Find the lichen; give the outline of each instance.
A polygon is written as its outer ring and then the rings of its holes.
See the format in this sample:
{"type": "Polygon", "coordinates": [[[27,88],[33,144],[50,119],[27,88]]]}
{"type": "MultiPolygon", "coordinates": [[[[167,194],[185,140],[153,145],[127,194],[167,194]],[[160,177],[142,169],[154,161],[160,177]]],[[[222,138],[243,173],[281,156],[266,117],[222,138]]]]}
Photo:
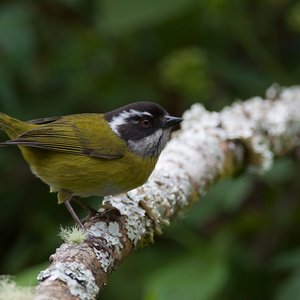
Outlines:
{"type": "MultiPolygon", "coordinates": [[[[203,106],[198,104],[199,105],[193,105],[189,111],[185,112],[182,127],[183,131],[180,135],[178,139],[180,143],[181,153],[175,153],[184,166],[186,171],[191,179],[198,185],[198,192],[201,194],[205,193],[208,185],[213,182],[221,171],[224,160],[224,156],[220,144],[220,129],[217,135],[215,130],[220,124],[219,114],[212,112],[212,113],[205,110],[203,106]]],[[[175,144],[178,141],[174,140],[174,149],[178,148],[175,144]]]]}
{"type": "Polygon", "coordinates": [[[267,131],[263,129],[264,120],[269,109],[267,102],[260,97],[256,97],[244,102],[238,102],[229,107],[224,108],[219,114],[220,122],[220,127],[215,129],[216,135],[222,140],[238,140],[242,142],[247,149],[250,157],[249,163],[251,168],[255,167],[260,171],[265,171],[269,169],[273,161],[273,156],[270,147],[269,139],[265,136],[267,131]]]}
{"type": "Polygon", "coordinates": [[[89,235],[96,237],[100,237],[105,240],[108,247],[114,246],[117,249],[122,249],[123,247],[120,237],[122,237],[122,233],[120,232],[120,228],[118,223],[116,222],[109,222],[108,224],[105,222],[99,221],[92,225],[88,230],[89,235]]]}
{"type": "Polygon", "coordinates": [[[32,300],[34,296],[34,289],[31,287],[25,287],[17,286],[16,284],[11,277],[7,276],[0,276],[0,300],[32,300]]]}
{"type": "Polygon", "coordinates": [[[218,132],[219,137],[225,140],[231,139],[234,140],[239,140],[246,146],[250,159],[250,168],[257,167],[259,171],[267,171],[272,165],[275,156],[284,154],[287,149],[291,149],[300,144],[299,132],[300,130],[299,113],[300,109],[300,91],[299,87],[295,88],[282,89],[277,86],[273,86],[267,92],[268,99],[265,100],[259,97],[255,97],[247,101],[236,103],[229,107],[223,109],[220,114],[220,122],[223,132],[218,132]]]}
{"type": "Polygon", "coordinates": [[[75,226],[63,228],[63,227],[60,228],[60,232],[58,235],[61,237],[63,241],[67,243],[82,244],[86,240],[87,236],[87,232],[80,228],[78,227],[80,226],[75,225],[75,226]]]}
{"type": "Polygon", "coordinates": [[[121,239],[122,235],[120,228],[119,223],[114,221],[108,223],[100,221],[94,224],[88,229],[88,233],[90,237],[94,237],[97,239],[101,238],[101,244],[95,241],[92,248],[98,261],[99,261],[104,272],[107,272],[113,260],[111,256],[113,249],[115,253],[120,253],[123,246],[121,239]]]}
{"type": "MultiPolygon", "coordinates": [[[[127,221],[125,225],[127,231],[127,235],[130,240],[136,245],[141,237],[146,233],[147,226],[145,222],[145,211],[139,205],[139,200],[133,200],[134,196],[131,194],[132,198],[125,194],[121,195],[105,197],[103,203],[108,203],[114,207],[119,210],[120,214],[127,216],[127,221]]],[[[131,192],[135,193],[136,189],[131,192]]]]}
{"type": "Polygon", "coordinates": [[[95,279],[91,271],[86,268],[84,264],[76,262],[68,262],[66,263],[58,262],[47,269],[41,272],[38,276],[38,281],[49,280],[59,280],[65,282],[67,285],[71,294],[74,296],[79,297],[80,300],[86,300],[95,299],[99,291],[99,289],[95,282],[95,279]]]}
{"type": "Polygon", "coordinates": [[[110,265],[113,261],[113,260],[108,252],[104,250],[98,250],[97,247],[93,247],[93,250],[98,261],[99,261],[104,272],[107,272],[110,265]]]}

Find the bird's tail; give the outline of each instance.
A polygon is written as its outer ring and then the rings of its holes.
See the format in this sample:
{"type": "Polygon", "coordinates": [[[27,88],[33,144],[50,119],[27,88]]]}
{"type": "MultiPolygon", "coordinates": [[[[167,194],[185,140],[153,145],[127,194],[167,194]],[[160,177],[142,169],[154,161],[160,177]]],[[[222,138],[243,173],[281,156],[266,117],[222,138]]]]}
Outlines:
{"type": "Polygon", "coordinates": [[[0,129],[6,132],[6,133],[10,138],[14,138],[16,137],[23,132],[29,130],[31,126],[27,123],[11,117],[5,114],[0,112],[0,129]]]}

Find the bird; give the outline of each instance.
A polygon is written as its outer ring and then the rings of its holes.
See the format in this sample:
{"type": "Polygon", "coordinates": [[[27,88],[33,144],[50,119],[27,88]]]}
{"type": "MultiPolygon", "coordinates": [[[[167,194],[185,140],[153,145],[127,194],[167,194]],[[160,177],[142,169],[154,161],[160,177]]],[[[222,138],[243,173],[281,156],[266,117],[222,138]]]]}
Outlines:
{"type": "Polygon", "coordinates": [[[105,113],[88,113],[74,114],[58,117],[51,117],[38,119],[24,122],[0,112],[0,128],[8,135],[9,139],[0,143],[0,146],[17,146],[34,174],[50,187],[50,192],[57,193],[58,204],[64,203],[75,221],[83,228],[83,224],[71,206],[71,200],[78,202],[84,207],[88,207],[78,199],[94,196],[103,196],[121,194],[138,187],[145,183],[154,169],[160,154],[170,139],[172,128],[181,122],[182,118],[172,116],[161,106],[153,102],[135,102],[105,113]]]}

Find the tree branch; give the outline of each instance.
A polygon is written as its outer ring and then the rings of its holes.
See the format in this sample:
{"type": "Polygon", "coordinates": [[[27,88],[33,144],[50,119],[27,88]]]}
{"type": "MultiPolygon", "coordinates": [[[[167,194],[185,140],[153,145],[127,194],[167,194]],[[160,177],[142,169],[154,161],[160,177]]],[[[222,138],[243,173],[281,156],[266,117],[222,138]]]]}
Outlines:
{"type": "Polygon", "coordinates": [[[146,184],[123,195],[105,197],[103,202],[104,206],[100,209],[103,213],[88,220],[85,225],[89,237],[81,244],[63,243],[50,258],[51,265],[39,275],[39,285],[34,299],[94,299],[108,279],[109,275],[133,249],[153,240],[155,232],[161,233],[163,227],[183,209],[204,194],[219,177],[230,176],[248,167],[261,171],[269,170],[275,157],[284,155],[300,146],[300,87],[281,88],[273,86],[267,91],[265,100],[257,96],[247,101],[236,103],[224,109],[219,113],[206,111],[201,104],[194,104],[184,115],[181,130],[177,131],[163,152],[153,173],[146,184]]]}

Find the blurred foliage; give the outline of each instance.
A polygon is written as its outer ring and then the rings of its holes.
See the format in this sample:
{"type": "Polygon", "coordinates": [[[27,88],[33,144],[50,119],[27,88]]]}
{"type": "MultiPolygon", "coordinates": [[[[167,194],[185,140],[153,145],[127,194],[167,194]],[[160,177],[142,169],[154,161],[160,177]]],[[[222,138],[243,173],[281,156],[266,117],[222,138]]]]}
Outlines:
{"type": "MultiPolygon", "coordinates": [[[[160,103],[173,113],[180,114],[197,100],[210,109],[218,110],[236,99],[260,95],[274,82],[284,85],[298,84],[300,76],[300,1],[278,0],[155,0],[151,1],[129,0],[107,0],[99,1],[79,0],[9,1],[2,0],[0,6],[0,110],[22,119],[27,119],[81,112],[102,112],[136,100],[153,100],[160,103]]],[[[251,174],[221,181],[204,197],[168,227],[163,235],[156,238],[155,244],[132,254],[111,277],[109,283],[102,293],[102,299],[158,300],[175,299],[207,300],[212,299],[300,299],[300,258],[299,225],[300,219],[299,160],[292,156],[277,161],[273,169],[263,176],[251,174]]],[[[0,176],[1,222],[0,273],[15,275],[18,282],[26,285],[35,284],[35,275],[46,265],[49,256],[61,242],[57,235],[61,224],[69,226],[73,222],[64,207],[57,206],[55,195],[48,193],[48,188],[31,174],[16,148],[0,148],[0,176]]]]}
{"type": "Polygon", "coordinates": [[[286,17],[287,19],[287,21],[291,29],[295,31],[300,31],[300,3],[298,2],[291,6],[288,12],[286,17]]]}
{"type": "Polygon", "coordinates": [[[162,61],[161,67],[161,71],[162,83],[166,86],[170,88],[175,90],[180,91],[185,95],[187,99],[198,97],[198,95],[204,94],[209,95],[209,88],[208,77],[206,71],[206,57],[201,49],[194,47],[196,48],[189,48],[182,50],[175,51],[169,55],[166,59],[162,61]]]}

